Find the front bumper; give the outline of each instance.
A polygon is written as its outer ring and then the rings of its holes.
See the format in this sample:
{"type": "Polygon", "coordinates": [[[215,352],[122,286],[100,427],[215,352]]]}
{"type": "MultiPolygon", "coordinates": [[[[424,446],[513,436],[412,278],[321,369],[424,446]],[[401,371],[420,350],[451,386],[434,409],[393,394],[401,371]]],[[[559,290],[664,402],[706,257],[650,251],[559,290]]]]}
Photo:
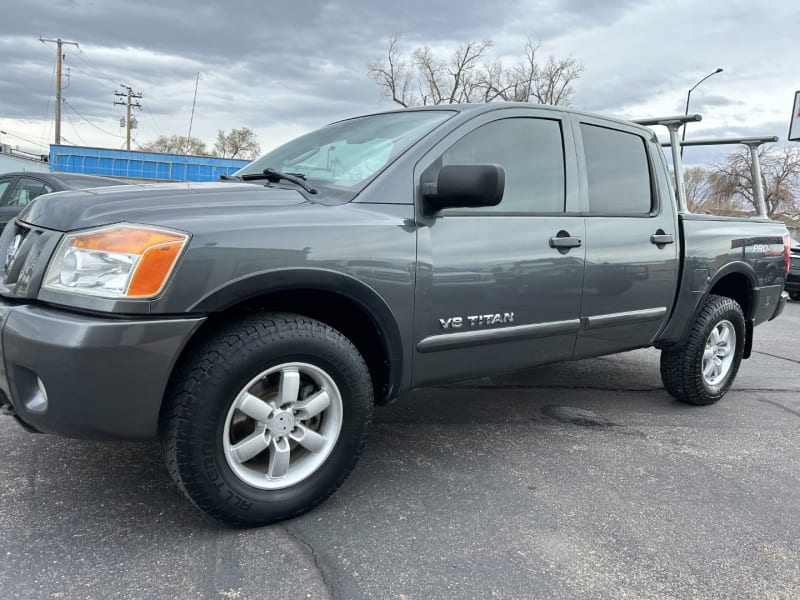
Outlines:
{"type": "Polygon", "coordinates": [[[146,319],[125,320],[81,314],[30,304],[12,304],[0,299],[0,401],[10,402],[18,419],[36,430],[73,437],[94,438],[148,438],[156,435],[162,400],[171,371],[182,349],[204,318],[146,319]]]}

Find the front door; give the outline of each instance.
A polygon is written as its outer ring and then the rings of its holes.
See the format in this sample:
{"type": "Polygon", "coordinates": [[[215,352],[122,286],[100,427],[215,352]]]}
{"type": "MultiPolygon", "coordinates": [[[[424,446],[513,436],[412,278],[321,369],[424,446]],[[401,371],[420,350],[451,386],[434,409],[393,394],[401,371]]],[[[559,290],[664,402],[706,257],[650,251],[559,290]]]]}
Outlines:
{"type": "Polygon", "coordinates": [[[417,182],[435,181],[439,167],[451,164],[501,164],[505,172],[505,193],[499,206],[484,208],[446,209],[429,218],[420,217],[424,226],[418,230],[418,258],[415,313],[414,385],[481,375],[571,357],[577,335],[584,265],[584,219],[575,213],[578,201],[575,166],[563,157],[575,156],[568,120],[556,111],[536,109],[507,109],[485,114],[447,137],[421,161],[415,174],[417,182]],[[570,243],[552,242],[561,238],[570,238],[570,243]]]}

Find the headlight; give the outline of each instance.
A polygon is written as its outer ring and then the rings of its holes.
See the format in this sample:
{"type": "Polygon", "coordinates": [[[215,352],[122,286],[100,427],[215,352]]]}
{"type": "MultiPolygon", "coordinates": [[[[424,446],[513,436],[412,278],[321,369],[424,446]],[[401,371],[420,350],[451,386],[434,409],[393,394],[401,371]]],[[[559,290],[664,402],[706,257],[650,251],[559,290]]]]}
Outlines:
{"type": "Polygon", "coordinates": [[[184,233],[152,227],[127,224],[120,224],[67,235],[62,241],[48,267],[43,286],[47,289],[111,298],[145,298],[154,296],[161,291],[189,237],[184,233]]]}

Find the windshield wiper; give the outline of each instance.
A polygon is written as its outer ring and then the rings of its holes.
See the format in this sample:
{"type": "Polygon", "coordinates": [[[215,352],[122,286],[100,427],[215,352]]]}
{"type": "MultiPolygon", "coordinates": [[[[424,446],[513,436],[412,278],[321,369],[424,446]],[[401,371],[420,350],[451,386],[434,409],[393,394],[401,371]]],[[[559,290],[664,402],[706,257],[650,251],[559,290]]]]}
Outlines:
{"type": "Polygon", "coordinates": [[[318,194],[317,190],[305,183],[306,176],[301,173],[282,173],[270,168],[265,168],[262,173],[244,174],[241,177],[242,180],[248,181],[252,180],[265,179],[273,183],[283,180],[289,181],[299,186],[310,194],[318,194]]]}
{"type": "Polygon", "coordinates": [[[237,180],[241,181],[241,179],[239,176],[231,175],[227,175],[226,173],[222,173],[220,176],[220,180],[237,180]]]}

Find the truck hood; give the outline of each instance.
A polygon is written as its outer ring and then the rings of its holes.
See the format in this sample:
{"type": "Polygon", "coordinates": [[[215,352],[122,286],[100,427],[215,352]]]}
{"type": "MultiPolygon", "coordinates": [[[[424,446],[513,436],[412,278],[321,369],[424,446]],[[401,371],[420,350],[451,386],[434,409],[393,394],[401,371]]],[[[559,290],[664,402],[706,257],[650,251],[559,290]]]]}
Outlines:
{"type": "Polygon", "coordinates": [[[234,214],[241,215],[249,213],[260,214],[270,207],[283,207],[308,203],[300,193],[294,190],[270,187],[257,183],[214,182],[202,183],[137,184],[51,193],[39,197],[20,214],[19,219],[32,225],[59,231],[67,231],[121,222],[176,225],[201,215],[205,218],[234,214]]]}

